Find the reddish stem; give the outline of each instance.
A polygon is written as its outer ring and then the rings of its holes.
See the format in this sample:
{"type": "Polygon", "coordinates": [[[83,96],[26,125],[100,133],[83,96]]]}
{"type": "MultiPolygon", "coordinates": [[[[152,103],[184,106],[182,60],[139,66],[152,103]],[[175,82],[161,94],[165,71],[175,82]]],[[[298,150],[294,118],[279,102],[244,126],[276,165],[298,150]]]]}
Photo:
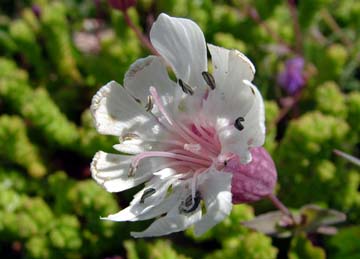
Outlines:
{"type": "Polygon", "coordinates": [[[128,26],[134,31],[138,38],[140,40],[144,47],[146,47],[151,53],[155,55],[160,55],[152,45],[148,38],[138,29],[132,21],[128,14],[127,10],[123,11],[125,21],[128,26]]]}
{"type": "Polygon", "coordinates": [[[286,206],[278,199],[276,195],[272,194],[271,193],[268,197],[275,207],[279,209],[283,214],[287,216],[295,223],[295,220],[292,214],[286,206]]]}
{"type": "Polygon", "coordinates": [[[247,6],[246,10],[248,10],[246,12],[250,18],[262,27],[263,27],[266,32],[276,41],[278,42],[290,51],[293,51],[292,47],[290,46],[274,31],[262,20],[255,7],[247,6]]]}
{"type": "Polygon", "coordinates": [[[297,8],[295,2],[295,0],[288,0],[288,4],[291,15],[293,20],[293,24],[295,35],[296,49],[297,53],[301,54],[302,52],[302,48],[303,44],[302,41],[302,37],[301,30],[298,18],[298,13],[297,8]]]}

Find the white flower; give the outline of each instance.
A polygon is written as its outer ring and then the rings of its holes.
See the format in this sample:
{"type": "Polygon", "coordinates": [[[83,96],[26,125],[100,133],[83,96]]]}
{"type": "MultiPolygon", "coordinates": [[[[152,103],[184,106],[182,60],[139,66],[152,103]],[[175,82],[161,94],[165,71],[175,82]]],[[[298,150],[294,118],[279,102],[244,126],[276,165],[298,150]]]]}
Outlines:
{"type": "Polygon", "coordinates": [[[240,161],[244,164],[251,161],[250,148],[261,146],[264,142],[265,133],[263,100],[258,90],[251,82],[256,71],[250,60],[238,51],[226,49],[208,44],[213,66],[213,76],[208,72],[206,43],[202,31],[195,23],[187,19],[170,17],[161,13],[150,32],[151,42],[162,57],[152,56],[136,61],[125,75],[124,88],[112,80],[100,89],[93,99],[91,109],[99,133],[119,136],[120,142],[113,147],[123,154],[110,154],[100,151],[94,157],[91,168],[93,178],[109,192],[120,192],[138,185],[145,183],[143,190],[136,194],[130,206],[103,219],[115,221],[136,221],[157,218],[144,232],[131,232],[134,237],[160,236],[183,230],[193,225],[197,236],[202,234],[222,220],[230,213],[232,206],[231,184],[234,167],[228,168],[228,161],[240,161]],[[171,67],[177,78],[177,83],[169,78],[165,62],[171,67]]]}

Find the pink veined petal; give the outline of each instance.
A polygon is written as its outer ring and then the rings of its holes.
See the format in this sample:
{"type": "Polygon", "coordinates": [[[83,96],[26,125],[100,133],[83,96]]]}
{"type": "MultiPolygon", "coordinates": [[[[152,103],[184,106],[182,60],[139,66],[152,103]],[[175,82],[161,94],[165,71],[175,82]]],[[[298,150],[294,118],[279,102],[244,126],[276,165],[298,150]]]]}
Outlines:
{"type": "Polygon", "coordinates": [[[251,148],[252,160],[249,164],[241,164],[238,157],[235,157],[227,163],[225,170],[232,174],[232,186],[231,190],[232,194],[232,200],[233,204],[257,201],[269,195],[273,192],[277,179],[277,173],[275,165],[271,157],[263,147],[251,148]]]}

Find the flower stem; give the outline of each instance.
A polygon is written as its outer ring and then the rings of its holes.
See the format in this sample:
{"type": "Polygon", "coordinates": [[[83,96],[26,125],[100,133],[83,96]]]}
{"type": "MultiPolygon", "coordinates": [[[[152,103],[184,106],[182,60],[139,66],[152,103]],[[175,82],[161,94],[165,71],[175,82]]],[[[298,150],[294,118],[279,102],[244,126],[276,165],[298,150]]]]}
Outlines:
{"type": "Polygon", "coordinates": [[[293,51],[292,47],[285,42],[281,37],[264,22],[261,18],[256,8],[251,6],[246,6],[245,11],[246,9],[246,14],[255,22],[259,25],[276,41],[281,45],[285,47],[288,51],[292,52],[293,51]]]}
{"type": "Polygon", "coordinates": [[[160,55],[152,45],[148,38],[137,28],[133,22],[128,14],[127,10],[125,10],[124,12],[123,10],[124,18],[126,23],[135,33],[140,41],[143,45],[145,47],[153,54],[156,55],[160,55]]]}
{"type": "Polygon", "coordinates": [[[297,53],[301,54],[303,45],[302,38],[301,30],[298,18],[298,14],[297,7],[295,1],[296,0],[288,0],[288,4],[291,15],[293,19],[293,24],[295,36],[296,48],[297,53]]]}
{"type": "Polygon", "coordinates": [[[342,43],[350,49],[352,49],[353,45],[351,41],[347,36],[342,30],[334,18],[327,9],[325,9],[321,11],[321,15],[327,25],[339,36],[342,43]]]}
{"type": "Polygon", "coordinates": [[[286,206],[278,199],[276,195],[272,194],[271,193],[268,197],[275,207],[279,209],[281,212],[287,216],[295,223],[295,220],[292,214],[286,206]]]}

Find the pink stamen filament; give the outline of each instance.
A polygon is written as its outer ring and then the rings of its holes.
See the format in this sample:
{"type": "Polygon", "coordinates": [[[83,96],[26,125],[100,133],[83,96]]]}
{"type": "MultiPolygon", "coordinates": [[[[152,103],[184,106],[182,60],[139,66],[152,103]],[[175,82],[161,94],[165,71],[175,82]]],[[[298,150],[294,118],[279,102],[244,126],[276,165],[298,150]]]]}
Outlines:
{"type": "Polygon", "coordinates": [[[182,149],[172,149],[174,150],[170,150],[169,152],[177,154],[182,155],[193,157],[199,158],[209,162],[209,166],[212,162],[212,159],[211,159],[213,156],[205,151],[205,149],[202,153],[198,154],[182,149]]]}
{"type": "Polygon", "coordinates": [[[155,87],[151,86],[149,89],[150,93],[153,98],[154,102],[167,121],[168,121],[171,126],[172,124],[173,126],[174,122],[167,113],[165,109],[159,96],[155,87]]]}
{"type": "Polygon", "coordinates": [[[186,132],[189,136],[195,140],[195,143],[198,143],[204,146],[211,152],[215,155],[218,153],[217,150],[214,149],[213,145],[212,145],[204,140],[204,139],[200,137],[186,128],[182,125],[177,124],[180,128],[181,129],[186,132]]]}
{"type": "Polygon", "coordinates": [[[168,131],[179,134],[182,138],[191,143],[192,139],[184,133],[176,122],[170,117],[162,103],[161,99],[159,96],[155,87],[151,86],[149,89],[150,93],[153,98],[154,103],[158,108],[160,112],[168,122],[171,126],[174,126],[176,124],[177,127],[169,127],[168,126],[164,124],[158,119],[158,122],[168,130],[168,131]]]}
{"type": "Polygon", "coordinates": [[[193,164],[201,165],[206,167],[210,167],[209,162],[202,159],[199,159],[179,154],[169,152],[159,151],[146,151],[148,152],[143,152],[135,156],[132,160],[132,167],[135,168],[139,165],[138,164],[142,159],[150,157],[163,157],[176,159],[182,161],[187,161],[195,163],[193,164]]]}
{"type": "MultiPolygon", "coordinates": [[[[218,137],[215,133],[216,132],[209,132],[209,131],[205,129],[197,123],[195,122],[194,124],[196,128],[202,136],[207,136],[205,137],[209,140],[211,140],[211,142],[214,146],[217,151],[217,154],[221,149],[221,144],[218,137]]],[[[210,141],[209,142],[210,144],[210,141]]]]}
{"type": "Polygon", "coordinates": [[[209,126],[200,126],[204,123],[200,122],[193,124],[187,125],[177,121],[171,117],[163,103],[155,87],[151,86],[149,90],[154,102],[162,116],[160,117],[156,115],[152,114],[158,122],[165,130],[169,132],[169,136],[161,140],[149,140],[155,143],[157,142],[165,144],[164,147],[165,151],[149,151],[143,152],[133,157],[131,164],[131,168],[135,170],[142,159],[152,157],[159,157],[168,158],[169,160],[162,164],[156,171],[166,168],[173,168],[180,173],[186,175],[186,178],[193,177],[192,192],[193,200],[195,195],[196,175],[207,170],[214,162],[221,151],[221,145],[215,130],[209,126]],[[193,127],[192,125],[196,128],[189,128],[189,126],[193,127]]]}
{"type": "Polygon", "coordinates": [[[156,172],[166,168],[183,167],[187,168],[189,173],[190,172],[193,170],[191,169],[194,165],[193,162],[184,161],[174,160],[176,161],[167,162],[158,167],[154,170],[156,172]]]}

